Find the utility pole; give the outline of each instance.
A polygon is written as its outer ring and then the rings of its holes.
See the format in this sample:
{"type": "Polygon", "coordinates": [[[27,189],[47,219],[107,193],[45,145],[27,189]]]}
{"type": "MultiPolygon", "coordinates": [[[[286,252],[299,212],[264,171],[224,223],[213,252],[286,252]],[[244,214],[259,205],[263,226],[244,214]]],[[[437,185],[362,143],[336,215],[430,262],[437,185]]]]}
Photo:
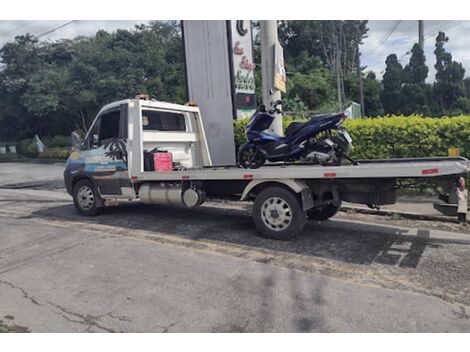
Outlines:
{"type": "Polygon", "coordinates": [[[424,51],[424,22],[423,20],[419,20],[418,22],[419,40],[418,42],[421,49],[424,51]]]}
{"type": "MultiPolygon", "coordinates": [[[[278,40],[277,24],[277,20],[265,20],[260,21],[261,43],[261,51],[263,98],[263,104],[268,108],[271,102],[276,101],[281,99],[281,92],[274,88],[274,47],[278,40]]],[[[278,114],[277,113],[270,128],[271,132],[279,135],[283,135],[282,120],[282,115],[278,114]]]]}
{"type": "Polygon", "coordinates": [[[361,116],[364,117],[365,115],[364,97],[363,82],[361,66],[360,61],[359,42],[357,44],[356,57],[356,61],[357,67],[356,67],[359,84],[359,94],[361,110],[361,116]]]}
{"type": "Polygon", "coordinates": [[[341,66],[341,53],[339,44],[339,40],[335,36],[336,52],[336,57],[335,59],[336,63],[335,68],[336,74],[337,88],[338,108],[339,111],[342,111],[344,106],[343,105],[342,93],[341,84],[341,80],[342,78],[340,74],[341,70],[340,68],[341,66]]]}

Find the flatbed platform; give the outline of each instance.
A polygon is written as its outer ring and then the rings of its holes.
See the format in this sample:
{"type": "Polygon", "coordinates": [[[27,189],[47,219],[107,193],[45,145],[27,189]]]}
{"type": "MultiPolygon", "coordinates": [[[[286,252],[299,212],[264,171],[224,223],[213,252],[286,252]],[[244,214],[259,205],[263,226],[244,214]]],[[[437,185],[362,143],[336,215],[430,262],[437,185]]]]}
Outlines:
{"type": "Polygon", "coordinates": [[[327,166],[299,164],[276,164],[266,165],[256,169],[245,169],[234,166],[212,167],[180,171],[162,172],[143,172],[136,176],[133,181],[207,180],[240,180],[263,179],[353,179],[376,178],[427,178],[434,177],[467,175],[470,170],[470,161],[462,157],[443,157],[441,158],[420,158],[377,160],[359,160],[357,165],[327,166]]]}

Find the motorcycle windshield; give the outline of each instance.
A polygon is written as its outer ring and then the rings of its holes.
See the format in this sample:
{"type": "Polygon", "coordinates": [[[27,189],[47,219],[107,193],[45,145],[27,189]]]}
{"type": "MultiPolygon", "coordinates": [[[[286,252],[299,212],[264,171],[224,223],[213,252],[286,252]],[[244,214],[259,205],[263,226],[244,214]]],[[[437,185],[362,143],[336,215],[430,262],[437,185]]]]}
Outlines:
{"type": "Polygon", "coordinates": [[[261,132],[269,128],[274,118],[274,117],[266,113],[258,112],[252,116],[249,123],[248,124],[248,129],[251,131],[256,131],[261,132]]]}

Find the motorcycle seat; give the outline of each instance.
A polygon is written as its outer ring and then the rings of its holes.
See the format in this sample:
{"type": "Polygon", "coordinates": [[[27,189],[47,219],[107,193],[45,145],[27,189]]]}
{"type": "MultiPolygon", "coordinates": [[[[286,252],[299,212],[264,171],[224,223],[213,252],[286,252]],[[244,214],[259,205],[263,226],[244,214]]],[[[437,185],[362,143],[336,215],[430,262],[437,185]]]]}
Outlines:
{"type": "Polygon", "coordinates": [[[290,136],[298,131],[306,125],[312,123],[317,123],[319,119],[320,120],[325,119],[325,120],[335,116],[339,114],[337,113],[330,113],[326,114],[322,114],[313,116],[308,120],[305,122],[293,122],[286,128],[285,133],[286,136],[290,136]]]}
{"type": "Polygon", "coordinates": [[[286,129],[284,133],[285,133],[285,136],[289,136],[295,133],[303,127],[306,123],[307,122],[293,122],[289,124],[289,125],[286,129]]]}

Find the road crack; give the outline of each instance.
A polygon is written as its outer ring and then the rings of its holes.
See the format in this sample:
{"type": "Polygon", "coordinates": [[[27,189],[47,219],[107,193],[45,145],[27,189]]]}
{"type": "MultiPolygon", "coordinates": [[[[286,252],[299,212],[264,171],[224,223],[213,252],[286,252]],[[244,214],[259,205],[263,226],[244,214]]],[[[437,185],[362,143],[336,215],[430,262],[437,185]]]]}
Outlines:
{"type": "Polygon", "coordinates": [[[102,325],[99,320],[107,316],[123,321],[131,321],[122,319],[129,319],[126,317],[122,317],[112,316],[111,312],[104,314],[96,315],[82,314],[74,312],[60,305],[48,302],[48,304],[56,308],[60,311],[60,315],[70,322],[77,323],[86,326],[85,332],[89,332],[94,327],[98,328],[107,332],[115,333],[120,332],[108,327],[102,325]]]}
{"type": "Polygon", "coordinates": [[[20,287],[15,285],[10,282],[4,280],[0,280],[0,284],[2,284],[10,287],[11,288],[18,290],[22,293],[23,297],[24,298],[30,301],[34,304],[40,306],[42,305],[37,301],[35,297],[30,294],[24,289],[20,287]]]}

